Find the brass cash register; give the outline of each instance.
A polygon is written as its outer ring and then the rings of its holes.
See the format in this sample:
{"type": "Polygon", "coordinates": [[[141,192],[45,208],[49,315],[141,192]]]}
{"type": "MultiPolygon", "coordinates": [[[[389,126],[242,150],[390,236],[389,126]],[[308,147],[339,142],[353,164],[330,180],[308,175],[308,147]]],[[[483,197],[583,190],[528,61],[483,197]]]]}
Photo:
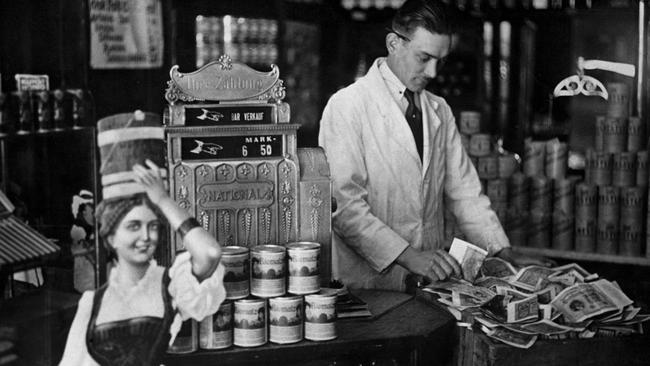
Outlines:
{"type": "MultiPolygon", "coordinates": [[[[271,72],[260,72],[224,56],[192,73],[181,73],[176,66],[172,67],[165,96],[169,104],[164,114],[171,195],[181,206],[193,214],[206,230],[212,233],[222,245],[236,245],[248,247],[264,244],[284,245],[298,241],[318,242],[321,246],[321,283],[328,284],[331,273],[331,187],[328,164],[322,148],[297,148],[297,132],[299,124],[290,123],[290,106],[282,101],[286,92],[277,67],[273,64],[271,72]]],[[[183,248],[179,237],[171,237],[170,256],[183,248]]]]}

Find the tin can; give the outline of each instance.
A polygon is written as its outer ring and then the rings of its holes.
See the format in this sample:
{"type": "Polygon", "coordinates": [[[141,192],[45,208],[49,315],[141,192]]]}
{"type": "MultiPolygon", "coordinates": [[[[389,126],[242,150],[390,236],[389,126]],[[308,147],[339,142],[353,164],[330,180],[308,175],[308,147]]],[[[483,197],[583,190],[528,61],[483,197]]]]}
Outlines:
{"type": "Polygon", "coordinates": [[[521,172],[516,172],[518,173],[513,174],[508,181],[509,206],[514,209],[521,212],[525,212],[529,210],[529,202],[530,192],[529,194],[530,187],[529,178],[521,172]]]}
{"type": "Polygon", "coordinates": [[[488,134],[475,134],[470,136],[470,142],[469,155],[476,157],[480,157],[489,155],[491,151],[491,136],[488,134]]]}
{"type": "Polygon", "coordinates": [[[641,254],[641,245],[643,238],[643,229],[642,225],[638,225],[631,223],[625,223],[621,222],[620,229],[619,245],[619,249],[618,254],[626,256],[630,256],[639,257],[641,254]]]}
{"type": "Polygon", "coordinates": [[[484,156],[478,158],[478,165],[477,170],[479,178],[489,180],[498,178],[498,159],[496,155],[488,155],[484,156]]]}
{"type": "Polygon", "coordinates": [[[336,327],[336,310],[335,305],[337,296],[336,291],[324,291],[318,294],[305,295],[305,338],[314,341],[323,341],[337,338],[336,327]]]}
{"type": "Polygon", "coordinates": [[[544,174],[545,154],[545,143],[540,141],[533,141],[529,139],[526,139],[525,144],[525,149],[523,167],[523,171],[525,175],[531,177],[540,175],[544,174]]]}
{"type": "Polygon", "coordinates": [[[202,349],[223,349],[232,346],[233,342],[233,303],[229,301],[224,301],[220,306],[216,314],[211,315],[207,317],[200,322],[199,333],[199,347],[202,349]]]}
{"type": "Polygon", "coordinates": [[[530,178],[530,210],[539,210],[539,211],[550,215],[552,211],[553,193],[553,181],[543,176],[536,176],[530,178]]]}
{"type": "Polygon", "coordinates": [[[269,338],[270,342],[281,344],[287,344],[299,342],[303,339],[303,298],[300,296],[283,296],[269,299],[269,338]]]}
{"type": "Polygon", "coordinates": [[[250,265],[249,252],[248,248],[237,246],[226,246],[222,248],[222,257],[221,261],[225,268],[225,275],[223,281],[226,292],[226,299],[238,299],[247,297],[250,293],[250,288],[249,284],[250,276],[250,265]]]}
{"type": "Polygon", "coordinates": [[[251,261],[252,265],[251,274],[251,294],[260,297],[274,297],[284,295],[286,291],[285,259],[286,251],[284,247],[276,245],[259,245],[251,249],[251,261]]]}
{"type": "Polygon", "coordinates": [[[588,163],[588,170],[587,174],[589,183],[599,186],[604,186],[611,185],[612,179],[612,154],[601,151],[590,151],[588,163]]]}
{"type": "Polygon", "coordinates": [[[598,190],[596,186],[583,183],[576,184],[575,193],[575,215],[577,220],[582,220],[583,222],[587,220],[596,220],[597,216],[598,200],[598,190]]]}
{"type": "Polygon", "coordinates": [[[243,347],[254,347],[262,345],[267,342],[266,303],[266,299],[242,299],[234,301],[234,344],[243,347]]]}
{"type": "Polygon", "coordinates": [[[600,222],[599,220],[597,227],[597,239],[596,252],[602,254],[616,254],[618,250],[619,228],[619,222],[600,222]]]}
{"type": "Polygon", "coordinates": [[[529,221],[527,244],[528,246],[538,248],[549,248],[551,244],[550,242],[551,232],[551,214],[537,210],[531,210],[529,221]]]}
{"type": "Polygon", "coordinates": [[[643,151],[637,152],[636,167],[636,186],[644,187],[648,187],[648,151],[643,151]]]}
{"type": "Polygon", "coordinates": [[[568,148],[566,143],[559,142],[556,138],[546,143],[545,168],[545,173],[546,177],[554,179],[562,179],[566,176],[567,160],[567,154],[568,148]]]}
{"type": "Polygon", "coordinates": [[[510,241],[513,246],[527,246],[527,240],[528,218],[528,211],[519,211],[513,208],[510,208],[507,213],[507,219],[505,223],[505,227],[506,233],[510,241]]]}
{"type": "Polygon", "coordinates": [[[288,284],[288,292],[299,295],[315,293],[320,290],[319,266],[320,252],[320,244],[312,242],[297,242],[286,245],[287,250],[289,279],[288,284]]]}
{"type": "Polygon", "coordinates": [[[630,100],[629,89],[625,83],[612,82],[608,83],[606,87],[609,95],[607,107],[607,115],[611,117],[622,118],[627,118],[629,115],[629,104],[630,100]]]}
{"type": "Polygon", "coordinates": [[[598,223],[613,223],[619,221],[620,207],[620,190],[618,187],[608,186],[601,186],[598,190],[598,223]]]}
{"type": "Polygon", "coordinates": [[[553,184],[554,188],[553,195],[553,212],[560,212],[564,215],[573,217],[574,213],[575,201],[574,195],[575,189],[575,179],[556,179],[553,184]]]}
{"type": "Polygon", "coordinates": [[[461,111],[459,115],[459,128],[461,133],[469,135],[475,134],[480,132],[481,116],[479,112],[473,111],[461,111]]]}
{"type": "Polygon", "coordinates": [[[489,180],[487,184],[487,195],[490,199],[493,204],[499,202],[507,202],[508,198],[508,185],[506,180],[502,179],[495,179],[493,180],[489,180]]]}
{"type": "Polygon", "coordinates": [[[194,352],[198,349],[198,329],[197,322],[192,319],[188,319],[182,323],[181,327],[172,345],[168,347],[167,353],[176,354],[182,354],[194,352]]]}
{"type": "Polygon", "coordinates": [[[605,118],[607,118],[603,115],[599,115],[597,116],[596,117],[596,125],[594,142],[594,146],[596,151],[601,151],[603,150],[604,138],[604,134],[605,118]]]}
{"type": "Polygon", "coordinates": [[[619,187],[627,187],[635,185],[636,181],[635,161],[636,157],[636,153],[628,152],[621,152],[613,155],[612,185],[619,187]]]}
{"type": "Polygon", "coordinates": [[[574,220],[573,216],[567,215],[562,212],[555,211],[552,217],[552,235],[551,244],[553,249],[562,250],[572,250],[574,242],[574,220]]]}
{"type": "Polygon", "coordinates": [[[508,154],[499,155],[498,160],[498,174],[499,178],[504,179],[510,178],[519,168],[519,164],[517,159],[514,154],[508,154]]]}
{"type": "Polygon", "coordinates": [[[627,151],[632,152],[636,152],[645,149],[646,147],[644,142],[646,142],[645,138],[646,132],[645,125],[639,117],[628,117],[628,129],[627,134],[628,138],[627,145],[627,151]]]}
{"type": "Polygon", "coordinates": [[[604,126],[603,149],[605,152],[612,153],[621,152],[625,150],[627,146],[627,119],[623,117],[606,117],[604,126]]]}
{"type": "Polygon", "coordinates": [[[591,218],[585,218],[585,219],[576,217],[575,226],[575,249],[580,252],[593,253],[596,251],[596,232],[597,222],[595,217],[591,218]]]}

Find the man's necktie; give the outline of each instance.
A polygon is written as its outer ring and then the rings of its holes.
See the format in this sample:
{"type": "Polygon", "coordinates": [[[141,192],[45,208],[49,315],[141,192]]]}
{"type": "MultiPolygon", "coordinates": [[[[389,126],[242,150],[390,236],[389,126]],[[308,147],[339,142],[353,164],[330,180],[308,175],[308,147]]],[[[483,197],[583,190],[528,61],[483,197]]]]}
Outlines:
{"type": "Polygon", "coordinates": [[[411,129],[416,145],[417,150],[422,162],[423,150],[423,130],[422,113],[420,109],[416,106],[414,93],[408,89],[404,90],[404,96],[407,98],[408,104],[405,114],[406,119],[411,129]]]}

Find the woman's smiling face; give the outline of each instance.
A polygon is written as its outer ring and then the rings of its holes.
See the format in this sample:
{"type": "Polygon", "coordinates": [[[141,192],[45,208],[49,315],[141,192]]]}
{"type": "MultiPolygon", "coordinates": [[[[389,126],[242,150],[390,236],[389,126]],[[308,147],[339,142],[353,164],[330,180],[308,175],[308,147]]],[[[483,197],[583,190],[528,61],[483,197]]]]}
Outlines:
{"type": "Polygon", "coordinates": [[[154,212],[148,207],[144,205],[139,205],[132,208],[130,212],[126,214],[116,228],[114,233],[107,238],[109,243],[114,249],[119,262],[126,262],[135,265],[142,265],[147,263],[152,258],[158,244],[159,237],[160,221],[154,212]]]}

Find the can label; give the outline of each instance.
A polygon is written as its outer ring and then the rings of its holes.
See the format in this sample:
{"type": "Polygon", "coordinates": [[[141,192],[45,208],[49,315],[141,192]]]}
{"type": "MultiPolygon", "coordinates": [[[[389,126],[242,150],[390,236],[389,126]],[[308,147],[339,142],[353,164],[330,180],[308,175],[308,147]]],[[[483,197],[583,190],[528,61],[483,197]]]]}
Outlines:
{"type": "Polygon", "coordinates": [[[644,123],[642,123],[639,117],[628,117],[628,138],[627,151],[632,152],[636,152],[645,148],[644,143],[645,132],[644,123]]]}
{"type": "Polygon", "coordinates": [[[480,130],[481,116],[479,112],[473,111],[461,111],[459,115],[460,123],[460,132],[464,134],[468,134],[469,135],[478,133],[480,130]]]}
{"type": "Polygon", "coordinates": [[[593,217],[584,220],[576,219],[575,226],[575,247],[577,251],[584,252],[595,252],[596,242],[596,221],[593,217]]]}
{"type": "Polygon", "coordinates": [[[251,294],[261,297],[274,297],[284,295],[286,291],[285,248],[274,245],[263,245],[255,247],[251,251],[251,262],[252,266],[251,277],[251,294]]]}
{"type": "Polygon", "coordinates": [[[320,254],[320,244],[309,242],[300,242],[287,245],[287,249],[289,278],[288,292],[295,294],[309,294],[318,292],[320,289],[319,268],[320,254]]]}
{"type": "Polygon", "coordinates": [[[198,334],[197,323],[192,319],[188,319],[182,323],[181,327],[172,345],[168,348],[167,353],[180,354],[195,352],[198,348],[198,334]]]}
{"type": "Polygon", "coordinates": [[[544,174],[545,154],[545,143],[539,141],[525,140],[525,146],[523,170],[525,175],[531,177],[544,174]]]}
{"type": "Polygon", "coordinates": [[[305,296],[305,338],[310,340],[319,341],[330,340],[337,337],[335,324],[336,322],[336,312],[335,308],[336,294],[314,294],[305,296]]]}
{"type": "Polygon", "coordinates": [[[603,148],[605,152],[613,153],[626,151],[627,146],[627,119],[623,117],[622,118],[612,117],[606,117],[604,125],[604,133],[603,148]]]}
{"type": "Polygon", "coordinates": [[[469,154],[476,157],[480,157],[489,155],[491,151],[491,136],[487,134],[475,134],[470,137],[470,143],[469,154]]]}
{"type": "Polygon", "coordinates": [[[498,158],[498,172],[499,178],[505,179],[511,177],[518,169],[518,162],[513,154],[508,154],[504,155],[500,155],[498,158]]]}
{"type": "Polygon", "coordinates": [[[599,223],[618,223],[620,211],[619,188],[617,187],[608,186],[604,187],[599,187],[598,219],[599,223]]]}
{"type": "Polygon", "coordinates": [[[262,345],[266,343],[267,326],[266,325],[266,300],[262,299],[245,299],[235,301],[234,306],[234,344],[238,346],[247,347],[253,347],[262,345]]]}
{"type": "Polygon", "coordinates": [[[603,149],[604,137],[604,132],[605,116],[599,115],[600,116],[596,116],[596,122],[595,141],[594,147],[595,145],[595,150],[600,151],[604,150],[603,149]]]}
{"type": "Polygon", "coordinates": [[[221,349],[229,347],[233,344],[233,306],[231,302],[225,301],[221,305],[217,313],[207,317],[200,323],[199,334],[199,347],[203,349],[221,349]]]}
{"type": "Polygon", "coordinates": [[[477,170],[478,174],[481,179],[494,179],[498,177],[498,161],[497,156],[493,155],[487,155],[489,156],[479,157],[477,170]]]}
{"type": "Polygon", "coordinates": [[[531,178],[530,193],[530,206],[531,210],[539,210],[545,213],[550,214],[552,207],[553,194],[552,193],[552,180],[546,178],[542,176],[539,176],[531,178]]]}
{"type": "Polygon", "coordinates": [[[233,247],[227,246],[223,248],[222,262],[225,268],[225,275],[223,280],[227,299],[239,299],[248,296],[250,292],[249,284],[250,272],[250,267],[249,252],[247,248],[243,247],[233,247]]]}
{"type": "Polygon", "coordinates": [[[285,344],[299,342],[303,337],[303,302],[302,297],[295,296],[289,297],[278,297],[269,299],[269,325],[270,341],[274,343],[285,344]]]}
{"type": "Polygon", "coordinates": [[[607,109],[607,115],[613,117],[627,118],[629,115],[629,90],[628,86],[624,83],[612,82],[613,83],[608,83],[606,87],[609,94],[607,109]]]}
{"type": "Polygon", "coordinates": [[[633,186],[636,182],[635,162],[636,154],[627,152],[614,154],[613,164],[612,183],[614,186],[625,187],[633,186]]]}
{"type": "Polygon", "coordinates": [[[640,151],[637,153],[636,176],[636,186],[644,187],[648,186],[648,151],[640,151]]]}

